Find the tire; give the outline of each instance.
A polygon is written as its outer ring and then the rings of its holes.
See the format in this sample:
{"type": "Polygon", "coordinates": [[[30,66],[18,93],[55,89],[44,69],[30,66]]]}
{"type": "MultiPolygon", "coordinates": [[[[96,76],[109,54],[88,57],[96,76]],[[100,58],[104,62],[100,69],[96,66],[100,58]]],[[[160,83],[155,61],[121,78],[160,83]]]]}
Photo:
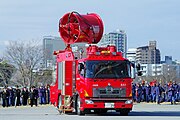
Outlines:
{"type": "Polygon", "coordinates": [[[76,109],[77,111],[76,110],[77,115],[81,115],[79,116],[85,115],[84,111],[81,111],[80,108],[81,104],[80,101],[80,97],[78,95],[77,102],[76,100],[77,104],[76,108],[77,107],[76,109]]]}
{"type": "Polygon", "coordinates": [[[120,115],[123,116],[128,116],[128,114],[130,111],[125,109],[124,110],[120,110],[120,115]]]}
{"type": "Polygon", "coordinates": [[[108,110],[104,109],[102,109],[101,112],[102,114],[106,114],[108,110]]]}

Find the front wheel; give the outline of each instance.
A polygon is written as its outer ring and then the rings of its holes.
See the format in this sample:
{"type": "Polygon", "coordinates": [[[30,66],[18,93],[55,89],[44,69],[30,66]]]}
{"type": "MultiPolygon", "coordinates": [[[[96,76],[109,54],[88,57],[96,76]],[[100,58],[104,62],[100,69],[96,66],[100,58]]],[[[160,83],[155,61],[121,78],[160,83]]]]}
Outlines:
{"type": "Polygon", "coordinates": [[[80,108],[81,104],[80,99],[79,95],[76,102],[77,102],[76,110],[78,111],[76,111],[78,115],[85,115],[84,111],[81,111],[80,108]]]}
{"type": "Polygon", "coordinates": [[[120,110],[120,115],[123,116],[128,116],[128,114],[130,111],[126,109],[122,109],[124,110],[120,110]]]}

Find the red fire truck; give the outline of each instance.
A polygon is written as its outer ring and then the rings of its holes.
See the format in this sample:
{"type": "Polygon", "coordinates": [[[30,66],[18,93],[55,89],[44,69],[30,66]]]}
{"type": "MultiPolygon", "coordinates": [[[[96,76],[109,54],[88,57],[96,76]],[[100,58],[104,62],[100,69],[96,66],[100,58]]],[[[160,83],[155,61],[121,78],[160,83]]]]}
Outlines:
{"type": "Polygon", "coordinates": [[[65,50],[54,51],[54,54],[57,58],[56,76],[56,80],[55,84],[50,87],[50,91],[51,103],[58,107],[60,112],[75,112],[79,115],[82,115],[93,112],[96,113],[105,113],[109,110],[115,110],[122,115],[127,115],[131,111],[133,106],[132,97],[132,71],[134,71],[133,64],[123,57],[121,52],[116,52],[116,47],[112,45],[108,45],[107,47],[99,47],[93,44],[98,43],[102,37],[103,31],[103,23],[101,19],[98,15],[93,13],[85,15],[82,15],[76,12],[72,12],[64,15],[60,20],[59,27],[59,31],[62,38],[66,44],[65,50]],[[88,43],[88,46],[78,46],[78,43],[88,43]],[[71,47],[72,44],[77,46],[71,47]]]}

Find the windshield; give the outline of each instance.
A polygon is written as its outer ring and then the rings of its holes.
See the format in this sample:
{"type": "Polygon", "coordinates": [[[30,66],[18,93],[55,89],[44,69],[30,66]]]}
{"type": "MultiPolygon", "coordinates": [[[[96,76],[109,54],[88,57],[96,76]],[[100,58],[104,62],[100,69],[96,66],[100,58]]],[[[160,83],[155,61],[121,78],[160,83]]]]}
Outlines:
{"type": "Polygon", "coordinates": [[[105,78],[127,78],[131,77],[130,66],[129,62],[127,61],[87,61],[85,62],[86,70],[85,74],[86,78],[102,78],[100,79],[105,78]]]}

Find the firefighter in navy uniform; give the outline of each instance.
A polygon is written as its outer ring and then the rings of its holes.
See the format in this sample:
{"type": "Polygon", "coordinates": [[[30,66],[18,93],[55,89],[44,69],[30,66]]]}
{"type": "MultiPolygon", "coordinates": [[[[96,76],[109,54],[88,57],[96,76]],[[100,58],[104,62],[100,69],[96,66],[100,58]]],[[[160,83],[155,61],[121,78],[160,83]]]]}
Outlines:
{"type": "Polygon", "coordinates": [[[144,102],[146,101],[146,92],[145,85],[145,81],[143,79],[141,87],[142,88],[141,101],[144,102]]]}
{"type": "Polygon", "coordinates": [[[161,87],[159,83],[155,88],[156,93],[155,91],[156,95],[156,103],[159,104],[160,104],[161,92],[161,87]]]}
{"type": "Polygon", "coordinates": [[[146,102],[148,102],[152,99],[150,99],[151,95],[151,87],[148,83],[145,88],[146,96],[146,102]]]}
{"type": "Polygon", "coordinates": [[[139,103],[141,102],[142,91],[142,87],[141,87],[140,83],[136,85],[136,102],[139,103]]]}
{"type": "Polygon", "coordinates": [[[175,89],[173,85],[171,84],[170,84],[169,88],[168,92],[169,90],[169,95],[171,104],[176,104],[175,99],[175,89]]]}
{"type": "Polygon", "coordinates": [[[174,92],[175,96],[174,94],[175,100],[177,103],[178,101],[179,96],[178,89],[179,91],[179,86],[176,82],[175,80],[173,83],[174,90],[175,88],[175,94],[174,92]]]}

